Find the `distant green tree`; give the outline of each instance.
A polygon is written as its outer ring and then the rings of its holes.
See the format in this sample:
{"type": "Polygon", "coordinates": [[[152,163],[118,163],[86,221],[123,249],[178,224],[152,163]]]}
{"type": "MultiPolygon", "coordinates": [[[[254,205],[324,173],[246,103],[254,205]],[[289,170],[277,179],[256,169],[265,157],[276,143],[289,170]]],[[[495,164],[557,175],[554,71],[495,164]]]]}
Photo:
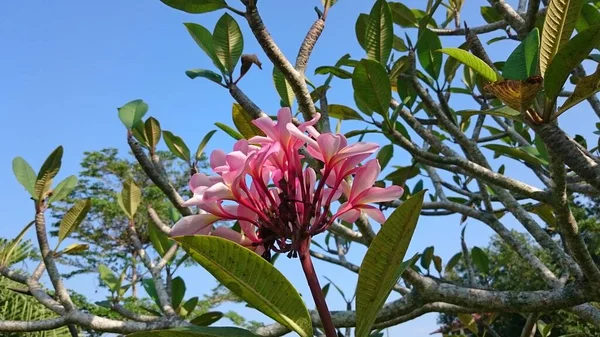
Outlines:
{"type": "MultiPolygon", "coordinates": [[[[498,290],[515,291],[519,289],[533,290],[546,289],[546,284],[509,246],[495,234],[485,251],[490,261],[489,274],[478,273],[478,281],[487,287],[498,290]]],[[[600,262],[600,239],[597,234],[600,230],[600,199],[587,199],[575,201],[572,208],[574,215],[577,219],[580,230],[596,263],[600,262]]],[[[540,313],[539,320],[553,325],[551,337],[575,334],[574,336],[600,336],[600,330],[585,322],[576,316],[566,311],[540,313]]],[[[496,318],[490,326],[501,336],[519,336],[526,322],[527,316],[516,313],[503,313],[496,318]]],[[[521,233],[515,233],[524,244],[531,249],[540,260],[550,266],[554,265],[547,251],[538,247],[525,235],[521,233]]],[[[448,278],[456,282],[467,283],[467,276],[465,264],[461,261],[456,267],[453,273],[448,274],[448,278]]],[[[455,315],[441,314],[438,317],[438,323],[446,327],[458,319],[455,315]]],[[[558,230],[549,224],[545,229],[558,240],[559,234],[558,230]]]]}
{"type": "MultiPolygon", "coordinates": [[[[128,220],[118,204],[117,195],[121,190],[123,181],[130,179],[142,190],[142,203],[135,217],[136,229],[144,246],[148,245],[147,226],[150,220],[146,210],[150,205],[164,221],[175,221],[177,217],[169,201],[144,173],[133,156],[126,157],[120,156],[117,149],[109,148],[98,151],[85,152],[81,165],[82,169],[78,176],[80,182],[66,200],[51,207],[53,218],[60,219],[76,200],[91,199],[92,207],[86,218],[72,235],[73,240],[90,245],[89,249],[81,254],[62,257],[61,262],[74,267],[65,277],[86,273],[96,273],[98,265],[104,264],[119,273],[128,265],[135,264],[135,252],[127,235],[128,220]]],[[[173,185],[181,194],[189,193],[187,186],[190,174],[188,166],[169,152],[157,151],[164,169],[173,185]]],[[[138,269],[136,265],[127,276],[129,280],[139,281],[138,269]]],[[[133,281],[132,291],[135,297],[137,289],[133,281]]],[[[59,223],[55,222],[52,226],[57,229],[59,223]]],[[[57,230],[50,233],[56,237],[57,230]]]]}

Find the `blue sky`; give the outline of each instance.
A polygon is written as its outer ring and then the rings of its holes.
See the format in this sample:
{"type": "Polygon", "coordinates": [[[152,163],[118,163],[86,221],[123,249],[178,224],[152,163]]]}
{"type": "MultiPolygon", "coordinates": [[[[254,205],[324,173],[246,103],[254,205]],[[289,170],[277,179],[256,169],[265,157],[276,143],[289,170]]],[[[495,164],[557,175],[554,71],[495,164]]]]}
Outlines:
{"type": "MultiPolygon", "coordinates": [[[[223,11],[202,15],[189,15],[169,8],[157,1],[111,1],[98,2],[78,1],[56,1],[0,2],[0,40],[4,47],[0,57],[0,120],[4,126],[0,136],[0,171],[4,192],[0,197],[0,211],[3,216],[0,225],[0,236],[13,237],[33,216],[33,209],[26,193],[12,176],[11,161],[15,156],[24,156],[36,170],[55,146],[62,145],[66,148],[59,179],[78,173],[83,151],[115,147],[127,153],[126,132],[117,117],[116,108],[133,99],[143,98],[150,106],[148,115],[158,119],[163,129],[172,131],[183,138],[193,150],[216,121],[231,124],[231,98],[227,91],[211,82],[201,79],[191,80],[184,75],[185,70],[193,68],[209,68],[213,65],[189,36],[182,22],[197,22],[211,30],[223,11]]],[[[312,76],[315,66],[331,65],[346,52],[356,59],[365,56],[355,39],[354,26],[357,15],[370,9],[372,1],[341,0],[330,12],[325,30],[314,52],[307,73],[316,85],[325,79],[321,76],[312,76]]],[[[320,4],[320,0],[292,1],[261,0],[259,4],[263,18],[275,40],[290,59],[294,59],[300,42],[315,18],[313,7],[320,4]]],[[[274,115],[280,104],[271,79],[272,68],[243,21],[236,17],[244,33],[244,53],[257,53],[264,65],[262,72],[255,68],[240,82],[240,88],[264,110],[274,115]]],[[[446,260],[459,250],[459,216],[439,218],[425,218],[420,221],[408,254],[413,254],[430,245],[436,245],[436,253],[446,260]]],[[[597,118],[583,105],[562,116],[561,123],[568,132],[590,136],[597,118]]],[[[430,314],[389,331],[393,336],[408,332],[410,336],[423,337],[435,329],[435,314],[430,314]]],[[[356,276],[350,272],[316,262],[318,274],[332,278],[348,295],[353,293],[356,276]]],[[[276,264],[313,306],[298,261],[281,258],[276,264]]],[[[215,285],[214,280],[198,267],[183,271],[181,275],[188,279],[188,294],[201,294],[215,285]]],[[[349,81],[334,80],[328,102],[354,106],[349,81]]],[[[90,276],[67,281],[68,286],[97,300],[106,294],[97,290],[97,280],[90,276]]],[[[467,238],[469,245],[485,246],[492,232],[479,223],[470,222],[467,238]]],[[[467,1],[461,18],[473,26],[480,24],[479,7],[487,5],[487,1],[467,1]]],[[[516,45],[513,41],[494,44],[489,50],[494,60],[503,60],[516,45]]],[[[234,142],[220,130],[208,145],[208,151],[218,148],[229,149],[234,142]]],[[[507,174],[540,185],[533,177],[509,162],[507,174]]],[[[397,147],[390,165],[408,165],[410,156],[397,147]]],[[[328,296],[331,310],[345,310],[344,303],[333,290],[328,296]]],[[[248,319],[269,320],[255,311],[236,306],[248,319]]],[[[364,249],[355,244],[349,258],[358,265],[364,249]]],[[[445,46],[456,45],[464,40],[460,37],[442,39],[445,46]]],[[[425,2],[421,0],[404,1],[410,7],[422,7],[425,2]]],[[[504,219],[509,227],[519,228],[509,216],[504,219]]],[[[471,103],[457,100],[456,110],[471,103]]],[[[501,33],[487,34],[484,41],[501,33]]],[[[399,37],[405,33],[396,27],[399,37]]]]}

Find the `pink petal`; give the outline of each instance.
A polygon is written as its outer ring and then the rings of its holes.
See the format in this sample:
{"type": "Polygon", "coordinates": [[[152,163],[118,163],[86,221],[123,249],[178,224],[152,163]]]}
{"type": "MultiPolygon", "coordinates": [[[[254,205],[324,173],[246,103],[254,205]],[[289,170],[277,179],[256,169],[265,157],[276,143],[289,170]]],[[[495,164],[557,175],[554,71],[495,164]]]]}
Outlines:
{"type": "Polygon", "coordinates": [[[324,133],[317,138],[317,142],[326,164],[330,161],[333,156],[340,151],[342,144],[342,138],[338,135],[334,135],[330,133],[324,133]]]}
{"type": "Polygon", "coordinates": [[[344,212],[339,215],[338,216],[339,219],[346,221],[350,223],[354,223],[358,219],[360,215],[360,211],[355,209],[351,209],[349,210],[344,212]]]}
{"type": "Polygon", "coordinates": [[[249,246],[253,243],[251,241],[240,233],[233,230],[224,226],[220,226],[213,230],[211,234],[212,235],[220,237],[237,243],[244,246],[249,246]]]}
{"type": "Polygon", "coordinates": [[[313,139],[297,128],[294,124],[290,123],[289,122],[286,126],[289,132],[294,136],[304,141],[310,146],[318,149],[318,143],[313,139]]]}
{"type": "Polygon", "coordinates": [[[271,118],[267,116],[262,116],[264,117],[259,117],[251,122],[264,132],[266,136],[270,138],[274,141],[279,139],[277,129],[275,128],[275,124],[271,118]]]}
{"type": "Polygon", "coordinates": [[[381,224],[383,224],[386,220],[384,215],[378,208],[371,206],[367,205],[363,205],[365,206],[361,206],[361,210],[364,212],[371,218],[377,222],[381,224]]]}
{"type": "MultiPolygon", "coordinates": [[[[372,187],[380,172],[380,167],[378,162],[375,158],[366,163],[362,167],[358,168],[357,172],[353,181],[350,199],[356,198],[360,194],[364,191],[371,187],[372,187]]],[[[352,200],[349,200],[353,203],[356,203],[352,200]]]]}
{"type": "Polygon", "coordinates": [[[204,235],[208,233],[212,227],[212,224],[220,219],[219,217],[212,214],[206,213],[182,217],[173,227],[170,234],[171,236],[175,236],[190,235],[200,234],[204,235]]]}
{"type": "Polygon", "coordinates": [[[184,207],[198,206],[199,205],[203,202],[203,196],[198,194],[195,194],[193,197],[187,200],[181,204],[184,207]]]}
{"type": "Polygon", "coordinates": [[[404,191],[401,187],[397,186],[390,186],[386,188],[374,187],[369,188],[359,195],[353,200],[353,203],[358,204],[367,204],[372,203],[392,201],[397,199],[401,197],[404,191]]]}
{"type": "Polygon", "coordinates": [[[219,150],[215,150],[211,153],[210,158],[210,165],[213,169],[217,167],[225,165],[226,161],[225,162],[226,155],[223,151],[219,150]]]}
{"type": "Polygon", "coordinates": [[[234,199],[234,197],[230,187],[223,183],[217,183],[210,187],[205,190],[203,196],[204,200],[229,200],[234,199]]]}
{"type": "Polygon", "coordinates": [[[379,145],[375,143],[356,143],[341,149],[337,155],[332,160],[332,165],[336,164],[342,160],[348,158],[352,156],[364,154],[371,154],[375,152],[379,147],[379,145]]]}

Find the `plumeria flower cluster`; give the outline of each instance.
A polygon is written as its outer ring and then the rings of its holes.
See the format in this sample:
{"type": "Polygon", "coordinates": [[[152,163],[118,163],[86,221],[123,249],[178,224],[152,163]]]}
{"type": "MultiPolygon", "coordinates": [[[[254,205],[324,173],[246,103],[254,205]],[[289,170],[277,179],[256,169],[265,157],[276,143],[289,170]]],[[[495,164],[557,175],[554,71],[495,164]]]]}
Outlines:
{"type": "Polygon", "coordinates": [[[373,187],[381,169],[376,158],[359,165],[378,149],[378,144],[360,142],[350,145],[342,134],[320,133],[314,127],[320,117],[319,113],[312,120],[296,125],[292,121],[291,111],[287,108],[279,109],[277,122],[266,116],[252,121],[265,135],[237,141],[232,152],[226,154],[220,150],[213,151],[210,157],[210,166],[216,175],[208,176],[202,173],[195,173],[188,184],[194,195],[183,205],[199,207],[199,213],[180,219],[172,229],[171,236],[202,234],[219,236],[238,242],[268,259],[272,251],[296,256],[301,243],[326,230],[338,219],[354,223],[363,211],[374,220],[382,224],[385,220],[383,213],[370,203],[390,201],[399,198],[403,192],[402,187],[394,186],[385,188],[373,187]],[[240,233],[224,226],[213,227],[214,222],[223,221],[239,221],[240,233]],[[318,173],[304,162],[307,155],[322,163],[318,173]],[[335,211],[330,208],[335,201],[343,201],[335,211]]]}

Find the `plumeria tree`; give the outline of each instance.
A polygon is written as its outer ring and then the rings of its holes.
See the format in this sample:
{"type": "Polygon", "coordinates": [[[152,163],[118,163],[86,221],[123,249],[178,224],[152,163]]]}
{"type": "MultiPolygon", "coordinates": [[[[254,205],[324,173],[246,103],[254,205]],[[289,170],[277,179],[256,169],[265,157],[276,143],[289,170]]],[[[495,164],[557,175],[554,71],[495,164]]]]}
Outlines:
{"type": "MultiPolygon", "coordinates": [[[[600,115],[600,102],[595,95],[600,88],[600,57],[594,51],[600,44],[600,3],[580,0],[517,1],[492,0],[480,9],[486,25],[469,27],[461,21],[462,0],[429,0],[413,10],[400,2],[375,0],[370,13],[356,13],[356,40],[364,51],[363,55],[342,55],[334,65],[317,66],[314,77],[306,74],[309,58],[337,1],[325,0],[315,8],[317,17],[300,46],[294,64],[281,51],[261,18],[258,0],[160,0],[170,8],[196,14],[224,11],[212,31],[197,23],[185,23],[189,34],[215,66],[186,71],[188,77],[207,79],[231,93],[233,127],[220,122],[215,125],[236,140],[232,151],[216,150],[209,155],[210,172],[204,172],[197,166],[215,130],[206,134],[193,155],[184,141],[151,117],[143,120],[149,106],[138,98],[120,107],[117,113],[127,130],[127,141],[142,170],[182,216],[166,220],[151,207],[140,210],[141,189],[131,180],[124,181],[117,200],[128,223],[126,235],[149,276],[140,281],[157,306],[142,315],[123,306],[132,283],[101,266],[98,273],[112,294],[104,304],[124,319],[107,318],[76,307],[63,283],[55,260],[80,248],[51,249],[47,237],[45,211],[72,191],[73,181],[51,184],[61,165],[62,146],[52,153],[36,174],[21,157],[13,160],[14,173],[33,199],[36,233],[43,261],[28,275],[1,264],[1,275],[23,285],[34,298],[55,313],[57,317],[35,321],[0,321],[0,331],[23,332],[69,327],[73,334],[78,328],[143,336],[281,336],[292,331],[301,336],[353,334],[360,337],[381,335],[379,331],[434,311],[459,318],[438,332],[498,336],[493,322],[505,312],[525,315],[521,336],[551,335],[551,322],[538,320],[542,313],[562,310],[600,329],[600,270],[588,246],[592,240],[581,232],[571,206],[574,198],[596,197],[600,191],[600,159],[596,140],[566,133],[558,123],[577,105],[600,115]],[[462,221],[491,228],[541,285],[495,290],[489,281],[495,272],[484,249],[468,246],[463,230],[460,252],[445,263],[429,246],[416,256],[405,256],[419,217],[461,214],[462,221]],[[198,298],[185,298],[186,282],[170,271],[189,258],[210,273],[234,295],[275,321],[255,329],[209,326],[220,317],[213,313],[197,315],[198,298]],[[330,311],[313,262],[316,258],[357,273],[356,301],[348,300],[348,311],[330,311]],[[246,73],[262,68],[265,58],[273,64],[273,80],[283,107],[277,113],[264,111],[241,90],[246,73]],[[309,310],[289,280],[270,262],[281,254],[298,261],[314,300],[315,310],[309,310]],[[182,195],[169,179],[156,148],[160,141],[189,166],[189,190],[182,195]],[[496,33],[489,43],[519,42],[506,61],[488,54],[479,36],[496,33]],[[345,105],[328,103],[332,81],[350,81],[354,92],[345,105]],[[247,25],[265,54],[244,54],[244,41],[238,21],[247,25]],[[379,173],[400,150],[412,157],[408,166],[398,166],[383,178],[379,173]],[[346,256],[350,242],[368,247],[361,261],[351,262],[346,256]],[[506,216],[513,215],[537,247],[507,227],[506,216]],[[504,167],[507,162],[531,173],[535,180],[519,180],[504,167]],[[325,253],[315,250],[320,236],[335,240],[335,248],[323,247],[325,253]],[[51,294],[40,286],[40,277],[47,273],[55,290],[51,294]],[[153,247],[143,246],[138,229],[147,228],[153,247]],[[447,36],[460,37],[460,45],[452,45],[447,36]],[[388,302],[390,293],[397,292],[401,298],[388,302]],[[342,135],[341,124],[352,126],[342,135]],[[135,217],[142,210],[149,217],[135,217]],[[432,263],[438,275],[429,272],[432,263]]],[[[89,200],[79,200],[60,221],[58,237],[61,242],[84,220],[91,206],[89,200]]]]}

